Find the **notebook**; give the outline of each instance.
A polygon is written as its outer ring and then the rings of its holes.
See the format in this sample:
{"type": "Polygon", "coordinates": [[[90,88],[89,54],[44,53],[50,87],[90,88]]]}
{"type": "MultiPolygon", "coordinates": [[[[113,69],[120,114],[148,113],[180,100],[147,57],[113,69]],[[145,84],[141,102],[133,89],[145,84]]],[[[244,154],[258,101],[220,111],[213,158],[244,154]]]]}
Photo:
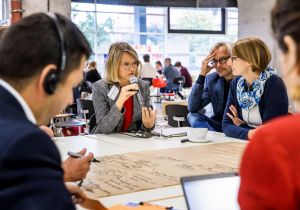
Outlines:
{"type": "Polygon", "coordinates": [[[182,177],[181,180],[181,184],[183,189],[186,202],[188,210],[240,210],[237,199],[240,182],[240,178],[237,174],[233,173],[222,173],[224,174],[202,175],[198,176],[182,177]]]}

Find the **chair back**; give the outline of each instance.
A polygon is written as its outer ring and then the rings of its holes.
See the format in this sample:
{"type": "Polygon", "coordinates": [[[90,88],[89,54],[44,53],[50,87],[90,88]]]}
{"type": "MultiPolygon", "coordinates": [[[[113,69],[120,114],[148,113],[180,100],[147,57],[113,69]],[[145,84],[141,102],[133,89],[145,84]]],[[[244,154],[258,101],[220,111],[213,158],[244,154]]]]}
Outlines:
{"type": "Polygon", "coordinates": [[[149,87],[152,86],[152,79],[154,78],[143,78],[141,79],[147,82],[149,87]]]}
{"type": "Polygon", "coordinates": [[[187,121],[188,109],[186,105],[172,104],[170,104],[166,106],[166,112],[168,119],[168,125],[172,126],[173,127],[182,127],[189,126],[187,121]]]}
{"type": "Polygon", "coordinates": [[[85,118],[86,120],[91,118],[91,117],[95,112],[93,104],[93,101],[91,100],[81,99],[77,99],[77,104],[79,112],[81,117],[85,118]]]}
{"type": "Polygon", "coordinates": [[[96,116],[95,113],[94,113],[89,120],[89,134],[92,134],[93,129],[95,128],[97,124],[96,120],[96,116]]]}
{"type": "Polygon", "coordinates": [[[177,86],[177,87],[172,88],[174,92],[181,91],[183,87],[183,86],[185,83],[185,78],[184,76],[181,76],[177,77],[173,80],[173,84],[177,86]]]}

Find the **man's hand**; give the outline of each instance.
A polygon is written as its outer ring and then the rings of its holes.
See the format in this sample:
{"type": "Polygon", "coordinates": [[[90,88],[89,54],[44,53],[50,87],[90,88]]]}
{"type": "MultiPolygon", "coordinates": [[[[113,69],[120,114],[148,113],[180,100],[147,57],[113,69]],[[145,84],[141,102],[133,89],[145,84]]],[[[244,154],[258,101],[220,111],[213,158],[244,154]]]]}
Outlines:
{"type": "MultiPolygon", "coordinates": [[[[89,154],[80,158],[74,158],[70,157],[65,160],[62,164],[62,167],[64,171],[64,181],[69,182],[73,182],[78,181],[85,178],[90,168],[90,162],[93,160],[94,156],[92,153],[89,153],[89,154]]],[[[79,152],[78,153],[82,155],[85,155],[86,151],[85,147],[84,149],[79,152]]]]}
{"type": "Polygon", "coordinates": [[[200,75],[204,76],[208,75],[206,74],[208,73],[215,67],[208,66],[209,62],[213,60],[215,55],[215,51],[212,51],[202,62],[201,70],[200,75]]]}
{"type": "Polygon", "coordinates": [[[70,193],[72,196],[72,200],[74,204],[78,204],[82,206],[82,207],[86,209],[97,210],[107,210],[99,201],[92,199],[88,198],[80,188],[76,185],[72,183],[67,183],[65,184],[67,189],[70,193]]]}

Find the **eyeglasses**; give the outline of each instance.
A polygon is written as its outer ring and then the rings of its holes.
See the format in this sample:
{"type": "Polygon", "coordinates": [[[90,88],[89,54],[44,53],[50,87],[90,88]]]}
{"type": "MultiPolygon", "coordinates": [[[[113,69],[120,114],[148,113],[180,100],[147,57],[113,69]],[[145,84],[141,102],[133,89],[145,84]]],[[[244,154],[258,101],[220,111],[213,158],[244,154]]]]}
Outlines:
{"type": "Polygon", "coordinates": [[[213,66],[216,66],[218,62],[222,65],[226,63],[227,61],[231,56],[226,56],[228,57],[223,57],[217,60],[213,59],[215,60],[211,60],[213,61],[211,62],[213,66]]]}
{"type": "Polygon", "coordinates": [[[138,65],[138,62],[128,63],[130,62],[126,62],[122,64],[121,63],[122,68],[126,70],[130,70],[132,66],[133,69],[137,69],[138,65]]]}

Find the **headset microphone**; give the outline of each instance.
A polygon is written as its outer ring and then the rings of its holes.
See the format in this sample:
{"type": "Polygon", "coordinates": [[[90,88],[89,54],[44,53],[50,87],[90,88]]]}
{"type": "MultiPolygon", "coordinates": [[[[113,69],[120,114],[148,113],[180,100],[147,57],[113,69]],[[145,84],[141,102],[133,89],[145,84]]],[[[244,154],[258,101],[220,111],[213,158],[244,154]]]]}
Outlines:
{"type": "MultiPolygon", "coordinates": [[[[137,95],[137,98],[141,107],[144,105],[143,97],[142,96],[140,91],[138,91],[136,95],[137,95]]],[[[130,83],[133,84],[138,84],[138,78],[134,76],[131,76],[130,79],[130,83]]]]}

